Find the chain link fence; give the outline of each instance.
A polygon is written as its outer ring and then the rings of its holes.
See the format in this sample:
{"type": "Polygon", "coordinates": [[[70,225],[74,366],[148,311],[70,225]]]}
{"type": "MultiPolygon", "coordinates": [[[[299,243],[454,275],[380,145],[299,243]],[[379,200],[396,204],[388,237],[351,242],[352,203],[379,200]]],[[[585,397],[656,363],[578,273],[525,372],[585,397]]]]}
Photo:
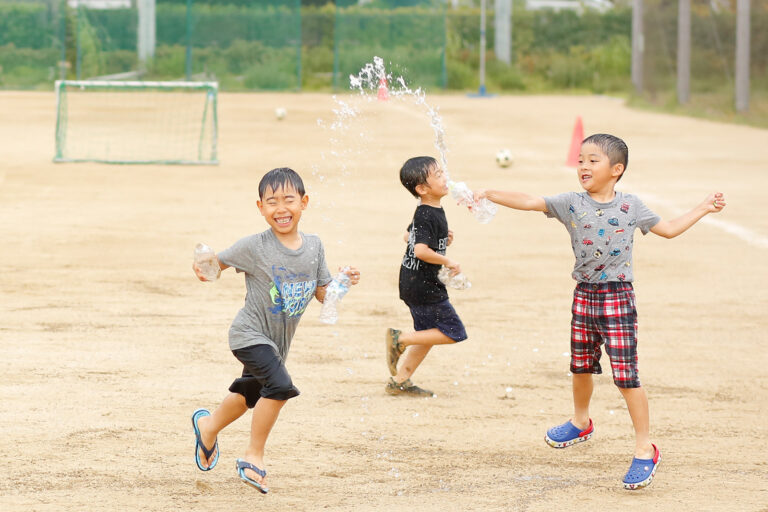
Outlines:
{"type": "MultiPolygon", "coordinates": [[[[388,70],[420,88],[476,91],[478,86],[480,13],[477,2],[463,1],[458,6],[443,0],[341,0],[323,5],[302,4],[301,0],[155,0],[150,56],[139,60],[141,12],[137,6],[146,0],[123,0],[124,7],[107,9],[90,7],[85,0],[0,0],[0,88],[50,90],[54,79],[125,78],[147,80],[217,80],[224,91],[249,90],[347,90],[348,78],[376,56],[383,57],[388,70]]],[[[678,0],[645,0],[643,86],[638,95],[631,84],[632,0],[614,0],[614,6],[595,11],[576,3],[573,9],[542,8],[535,0],[513,0],[511,27],[511,64],[495,59],[493,2],[488,0],[486,83],[489,92],[519,91],[541,93],[566,90],[622,95],[669,110],[676,107],[678,0]]],[[[733,113],[736,0],[691,0],[691,51],[690,110],[733,113]]],[[[768,0],[751,0],[750,63],[751,95],[750,112],[768,121],[768,0]]]]}

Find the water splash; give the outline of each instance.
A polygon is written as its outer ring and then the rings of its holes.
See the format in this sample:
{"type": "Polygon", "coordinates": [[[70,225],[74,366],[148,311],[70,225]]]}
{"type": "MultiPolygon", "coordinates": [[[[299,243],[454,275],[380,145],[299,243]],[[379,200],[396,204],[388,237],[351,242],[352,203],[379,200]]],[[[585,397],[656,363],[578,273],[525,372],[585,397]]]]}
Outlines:
{"type": "Polygon", "coordinates": [[[358,74],[349,76],[350,84],[350,89],[358,91],[360,95],[370,102],[379,100],[379,91],[382,86],[387,87],[389,99],[412,98],[416,106],[423,107],[429,119],[430,124],[435,136],[434,145],[438,152],[443,170],[448,174],[446,135],[438,108],[430,105],[426,100],[426,92],[420,88],[413,90],[408,86],[402,76],[398,76],[394,80],[391,74],[387,72],[382,58],[375,56],[372,63],[365,64],[358,74]]]}
{"type": "MultiPolygon", "coordinates": [[[[426,99],[426,93],[422,88],[412,89],[406,84],[405,79],[401,76],[394,78],[387,71],[382,58],[374,55],[373,62],[365,64],[357,75],[349,75],[350,89],[358,91],[361,97],[369,102],[393,99],[410,99],[418,107],[422,108],[426,114],[434,134],[434,146],[438,153],[441,166],[448,178],[448,185],[452,196],[457,203],[467,207],[480,223],[487,223],[495,216],[497,209],[496,205],[485,198],[475,202],[473,193],[465,183],[453,181],[450,176],[447,159],[448,149],[446,143],[446,134],[438,108],[429,104],[426,99]]],[[[338,119],[330,126],[342,129],[347,121],[358,116],[361,110],[353,108],[338,99],[337,102],[341,108],[334,110],[338,119]]]]}

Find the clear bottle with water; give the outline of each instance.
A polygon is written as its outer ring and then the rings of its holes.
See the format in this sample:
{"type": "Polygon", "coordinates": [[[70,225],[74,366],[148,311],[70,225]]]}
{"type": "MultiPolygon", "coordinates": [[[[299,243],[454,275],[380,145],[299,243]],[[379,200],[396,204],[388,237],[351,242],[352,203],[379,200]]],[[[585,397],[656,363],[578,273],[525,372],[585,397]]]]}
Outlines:
{"type": "Polygon", "coordinates": [[[209,282],[217,280],[220,274],[220,269],[218,260],[213,249],[205,244],[203,243],[199,243],[195,246],[194,253],[194,260],[201,273],[209,282]]]}
{"type": "Polygon", "coordinates": [[[471,288],[471,283],[467,277],[463,273],[459,273],[453,276],[450,275],[450,269],[444,266],[442,266],[438,272],[438,279],[445,285],[454,289],[467,289],[471,288]]]}
{"type": "Polygon", "coordinates": [[[484,198],[479,201],[473,203],[471,210],[477,220],[482,224],[486,224],[491,221],[497,212],[497,205],[486,198],[484,198]]]}
{"type": "Polygon", "coordinates": [[[497,212],[497,206],[485,197],[479,201],[474,201],[474,197],[472,192],[464,182],[450,182],[449,187],[452,197],[456,200],[458,204],[468,207],[479,222],[483,224],[490,222],[497,212]]]}
{"type": "Polygon", "coordinates": [[[335,276],[326,289],[326,294],[320,310],[320,319],[323,323],[330,324],[335,324],[338,319],[338,304],[347,293],[350,287],[350,277],[344,272],[349,269],[346,267],[335,276]]]}

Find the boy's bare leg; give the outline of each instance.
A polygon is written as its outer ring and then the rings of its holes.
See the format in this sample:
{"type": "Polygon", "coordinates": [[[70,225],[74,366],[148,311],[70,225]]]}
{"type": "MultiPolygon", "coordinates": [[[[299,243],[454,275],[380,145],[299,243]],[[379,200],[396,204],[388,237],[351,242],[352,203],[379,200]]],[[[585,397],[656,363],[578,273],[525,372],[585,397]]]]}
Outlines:
{"type": "Polygon", "coordinates": [[[589,427],[589,406],[593,390],[593,379],[592,374],[572,374],[572,386],[574,406],[574,416],[572,422],[577,428],[583,430],[589,427]]]}
{"type": "MultiPolygon", "coordinates": [[[[244,414],[248,409],[244,396],[236,393],[230,393],[210,416],[204,416],[199,418],[197,423],[204,446],[209,447],[214,446],[218,434],[221,430],[244,414]]],[[[206,460],[202,450],[200,450],[200,459],[205,467],[210,466],[210,461],[215,459],[216,451],[212,452],[210,459],[206,460]]]]}
{"type": "Polygon", "coordinates": [[[454,343],[454,340],[449,337],[436,328],[426,330],[400,334],[398,341],[407,347],[410,346],[401,359],[402,363],[397,373],[394,377],[395,382],[401,383],[410,378],[429,352],[432,346],[437,345],[454,343]]]}
{"type": "Polygon", "coordinates": [[[410,378],[416,369],[424,359],[432,347],[432,345],[413,345],[407,349],[404,355],[401,359],[401,365],[397,373],[393,378],[397,383],[401,383],[410,378]]]}
{"type": "MultiPolygon", "coordinates": [[[[261,469],[265,469],[264,460],[264,452],[267,439],[278,417],[280,411],[286,402],[286,400],[276,400],[261,397],[257,402],[253,410],[250,439],[245,455],[244,460],[252,464],[261,469]]],[[[245,472],[248,477],[266,486],[266,478],[263,478],[250,469],[244,469],[245,472]]]]}
{"type": "Polygon", "coordinates": [[[619,388],[626,402],[635,431],[636,437],[636,445],[634,457],[642,459],[648,459],[653,458],[655,451],[650,441],[649,430],[649,410],[647,396],[643,388],[640,387],[636,388],[619,388]]]}
{"type": "Polygon", "coordinates": [[[409,332],[402,332],[399,336],[399,342],[406,346],[413,345],[429,345],[429,346],[454,343],[454,340],[449,337],[436,328],[426,330],[409,332]]]}

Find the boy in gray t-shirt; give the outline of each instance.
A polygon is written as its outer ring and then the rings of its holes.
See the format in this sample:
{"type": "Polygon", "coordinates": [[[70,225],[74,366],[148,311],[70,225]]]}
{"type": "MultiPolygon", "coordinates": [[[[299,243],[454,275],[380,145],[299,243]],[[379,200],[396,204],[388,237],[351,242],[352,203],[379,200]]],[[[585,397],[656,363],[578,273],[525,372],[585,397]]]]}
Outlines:
{"type": "Polygon", "coordinates": [[[569,421],[548,430],[544,440],[552,447],[562,448],[591,439],[594,428],[588,412],[593,388],[592,375],[601,373],[600,358],[603,343],[610,359],[614,382],[624,396],[636,434],[636,443],[633,460],[623,480],[624,489],[637,489],[651,484],[660,460],[660,450],[650,441],[648,403],[646,394],[639,381],[637,367],[637,317],[633,287],[633,234],[636,227],[644,234],[651,232],[669,239],[681,234],[707,214],[721,211],[726,204],[722,193],[711,193],[704,201],[688,212],[670,221],[663,221],[651,211],[635,196],[615,191],[615,185],[626,170],[629,150],[622,140],[612,135],[595,134],[582,141],[577,176],[584,193],[571,192],[549,197],[538,197],[518,192],[490,190],[477,191],[475,201],[485,198],[513,209],[540,211],[564,224],[570,235],[575,261],[572,276],[578,283],[574,291],[571,328],[571,363],[574,409],[574,415],[569,421]]]}
{"type": "MultiPolygon", "coordinates": [[[[250,441],[243,459],[238,459],[236,467],[241,480],[262,492],[267,493],[264,466],[264,449],[267,438],[285,401],[300,394],[284,366],[292,339],[302,315],[313,297],[323,302],[331,276],[326,265],[323,244],[317,236],[298,232],[299,219],[308,202],[301,177],[289,168],[278,168],[268,172],[260,182],[258,207],[270,228],[264,232],[243,238],[216,256],[220,270],[232,267],[245,274],[246,292],[245,304],[233,320],[229,332],[229,346],[235,356],[243,365],[242,376],[236,379],[229,388],[230,393],[212,414],[207,409],[197,409],[191,417],[196,438],[195,459],[199,470],[208,471],[216,465],[219,455],[217,436],[222,429],[244,414],[249,408],[253,408],[250,441]]],[[[359,281],[359,272],[355,267],[344,270],[354,285],[359,281]]],[[[192,267],[200,280],[207,280],[196,262],[192,267]]]]}

